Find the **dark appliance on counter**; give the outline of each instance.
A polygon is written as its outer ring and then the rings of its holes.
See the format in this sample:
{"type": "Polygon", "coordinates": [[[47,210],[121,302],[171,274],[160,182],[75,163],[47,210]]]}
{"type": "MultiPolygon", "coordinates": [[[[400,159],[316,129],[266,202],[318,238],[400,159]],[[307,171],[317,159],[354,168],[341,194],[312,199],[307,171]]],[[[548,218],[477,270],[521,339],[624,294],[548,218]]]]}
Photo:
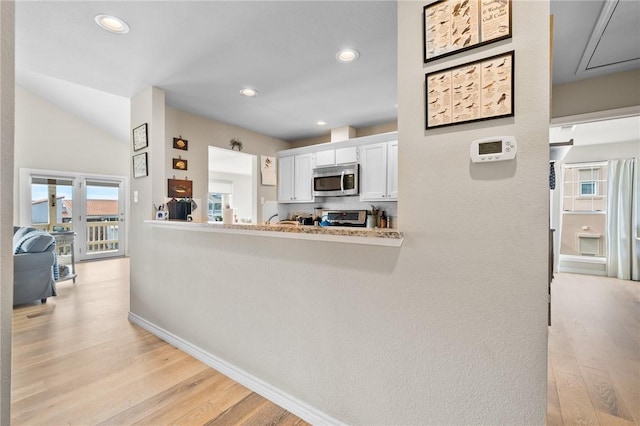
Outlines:
{"type": "Polygon", "coordinates": [[[361,227],[366,227],[367,210],[324,210],[322,218],[324,222],[328,222],[329,226],[338,226],[361,227]]]}
{"type": "Polygon", "coordinates": [[[346,165],[323,167],[318,167],[313,170],[313,196],[350,196],[359,194],[359,165],[356,163],[344,164],[346,165]]]}
{"type": "Polygon", "coordinates": [[[197,207],[196,203],[192,200],[186,198],[177,200],[174,198],[166,203],[168,212],[168,220],[182,220],[187,221],[191,215],[193,210],[195,210],[197,207]]]}

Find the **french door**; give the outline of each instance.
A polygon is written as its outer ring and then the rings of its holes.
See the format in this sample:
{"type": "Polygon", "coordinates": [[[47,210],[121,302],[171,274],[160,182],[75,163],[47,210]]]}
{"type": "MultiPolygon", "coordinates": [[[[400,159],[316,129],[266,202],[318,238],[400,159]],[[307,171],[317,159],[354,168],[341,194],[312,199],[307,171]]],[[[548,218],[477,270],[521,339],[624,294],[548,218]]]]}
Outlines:
{"type": "Polygon", "coordinates": [[[80,197],[80,207],[77,232],[78,240],[81,242],[78,255],[80,260],[86,260],[124,255],[124,222],[125,218],[124,197],[124,178],[97,178],[80,177],[79,181],[80,197]]]}
{"type": "Polygon", "coordinates": [[[103,176],[25,169],[21,169],[20,174],[21,199],[20,206],[20,224],[27,224],[49,232],[66,231],[75,231],[74,252],[77,260],[88,260],[125,255],[125,191],[126,181],[124,177],[103,176]]]}

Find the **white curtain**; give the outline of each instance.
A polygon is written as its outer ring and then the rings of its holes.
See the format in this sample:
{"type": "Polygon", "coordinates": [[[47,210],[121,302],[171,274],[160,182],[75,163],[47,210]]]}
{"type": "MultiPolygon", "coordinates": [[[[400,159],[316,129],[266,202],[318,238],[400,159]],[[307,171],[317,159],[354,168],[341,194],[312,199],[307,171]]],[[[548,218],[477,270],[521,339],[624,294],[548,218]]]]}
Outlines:
{"type": "Polygon", "coordinates": [[[639,229],[638,192],[640,191],[636,159],[608,160],[607,208],[607,270],[608,276],[629,280],[640,280],[639,263],[639,229]]]}

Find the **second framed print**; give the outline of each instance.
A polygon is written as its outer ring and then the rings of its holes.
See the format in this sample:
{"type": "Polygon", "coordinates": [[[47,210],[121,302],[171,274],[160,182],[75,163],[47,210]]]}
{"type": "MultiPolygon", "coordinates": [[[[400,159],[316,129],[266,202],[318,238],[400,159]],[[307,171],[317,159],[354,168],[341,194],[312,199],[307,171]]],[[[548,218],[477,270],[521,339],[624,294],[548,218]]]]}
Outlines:
{"type": "Polygon", "coordinates": [[[482,45],[511,37],[512,33],[511,26],[511,0],[440,0],[423,7],[423,39],[424,63],[482,45]]]}
{"type": "Polygon", "coordinates": [[[512,51],[481,60],[426,74],[425,78],[426,106],[426,129],[514,115],[514,52],[512,51]]]}

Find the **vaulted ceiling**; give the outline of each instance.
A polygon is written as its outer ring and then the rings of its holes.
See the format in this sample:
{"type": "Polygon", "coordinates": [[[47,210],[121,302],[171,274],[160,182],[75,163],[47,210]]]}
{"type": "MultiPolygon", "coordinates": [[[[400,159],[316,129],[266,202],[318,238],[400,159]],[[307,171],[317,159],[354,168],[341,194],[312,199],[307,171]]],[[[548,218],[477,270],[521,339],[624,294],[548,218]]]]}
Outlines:
{"type": "MultiPolygon", "coordinates": [[[[301,139],[327,133],[329,128],[345,126],[362,127],[393,121],[397,114],[397,21],[395,1],[122,1],[18,1],[16,7],[16,79],[19,84],[124,140],[129,138],[128,99],[149,85],[163,88],[169,106],[287,140],[301,139]],[[95,24],[94,17],[101,13],[116,15],[128,23],[131,31],[125,35],[110,34],[95,24]],[[349,64],[338,63],[335,52],[344,47],[356,48],[360,54],[359,60],[349,64]],[[243,98],[238,92],[245,85],[260,91],[256,98],[243,98]],[[318,120],[327,122],[327,127],[316,127],[318,120]]],[[[640,67],[640,2],[625,0],[553,0],[550,11],[555,15],[553,81],[557,84],[640,67]]]]}

